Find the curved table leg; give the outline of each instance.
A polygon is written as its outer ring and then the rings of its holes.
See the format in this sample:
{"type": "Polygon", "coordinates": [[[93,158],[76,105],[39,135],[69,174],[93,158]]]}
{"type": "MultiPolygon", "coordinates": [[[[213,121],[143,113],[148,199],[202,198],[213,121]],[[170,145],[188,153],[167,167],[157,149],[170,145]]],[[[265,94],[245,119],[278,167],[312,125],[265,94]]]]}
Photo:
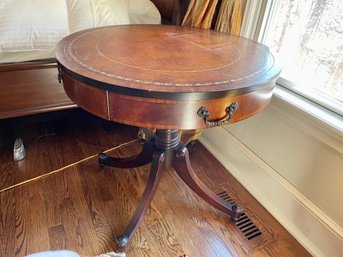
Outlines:
{"type": "Polygon", "coordinates": [[[160,182],[161,176],[164,170],[165,154],[161,151],[155,151],[152,157],[152,161],[150,173],[147,184],[139,203],[130,221],[123,234],[117,237],[117,252],[126,252],[127,244],[130,242],[131,238],[141,223],[148,208],[151,202],[160,182]]]}
{"type": "Polygon", "coordinates": [[[238,220],[242,212],[242,210],[238,205],[229,203],[225,201],[216,194],[203,183],[195,173],[192,168],[190,164],[189,154],[186,147],[180,147],[176,152],[176,157],[174,160],[173,166],[177,173],[186,184],[203,199],[211,205],[216,208],[231,216],[232,220],[238,220]]]}
{"type": "Polygon", "coordinates": [[[104,153],[100,153],[98,157],[98,161],[100,165],[111,166],[111,167],[122,168],[133,168],[145,165],[151,162],[152,160],[152,156],[154,152],[155,148],[154,143],[151,141],[147,141],[149,142],[145,142],[142,151],[138,154],[134,156],[126,158],[117,158],[108,156],[104,153]]]}

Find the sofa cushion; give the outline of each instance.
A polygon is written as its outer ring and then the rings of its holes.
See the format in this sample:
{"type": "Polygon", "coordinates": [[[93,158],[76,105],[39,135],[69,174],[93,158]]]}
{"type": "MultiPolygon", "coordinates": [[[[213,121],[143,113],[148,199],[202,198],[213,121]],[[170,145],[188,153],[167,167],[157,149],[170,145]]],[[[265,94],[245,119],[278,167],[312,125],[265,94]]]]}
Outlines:
{"type": "Polygon", "coordinates": [[[161,17],[157,9],[151,1],[147,0],[56,0],[52,1],[40,0],[32,0],[28,1],[18,0],[6,0],[0,2],[0,63],[5,63],[25,61],[48,58],[54,58],[54,48],[57,42],[65,36],[76,31],[99,26],[115,25],[133,23],[148,23],[152,24],[161,22],[161,17]]]}
{"type": "Polygon", "coordinates": [[[90,0],[91,2],[94,25],[94,27],[106,26],[109,25],[130,24],[128,5],[128,0],[90,0]]]}
{"type": "Polygon", "coordinates": [[[17,51],[22,51],[34,49],[40,49],[42,50],[51,48],[55,43],[68,34],[69,30],[68,25],[68,18],[66,10],[66,2],[62,0],[55,1],[37,0],[24,1],[20,0],[8,0],[4,1],[0,1],[0,52],[17,51]]]}
{"type": "Polygon", "coordinates": [[[66,0],[66,6],[68,19],[69,33],[71,33],[85,29],[93,27],[94,25],[93,19],[91,2],[88,0],[66,0]]]}
{"type": "Polygon", "coordinates": [[[150,1],[148,0],[129,0],[128,2],[129,10],[128,15],[129,13],[130,23],[133,24],[157,24],[161,23],[161,16],[158,10],[154,4],[150,1]]]}

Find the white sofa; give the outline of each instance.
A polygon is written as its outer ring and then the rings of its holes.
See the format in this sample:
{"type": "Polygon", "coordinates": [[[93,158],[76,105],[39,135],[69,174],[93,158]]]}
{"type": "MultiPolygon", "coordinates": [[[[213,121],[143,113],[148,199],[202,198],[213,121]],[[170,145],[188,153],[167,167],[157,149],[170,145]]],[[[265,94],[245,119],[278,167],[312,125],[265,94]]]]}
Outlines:
{"type": "Polygon", "coordinates": [[[15,0],[0,1],[0,63],[7,63],[50,58],[54,57],[53,51],[56,43],[68,34],[81,30],[94,27],[113,25],[145,23],[153,24],[157,24],[161,22],[161,17],[159,11],[151,1],[147,0],[56,0],[52,1],[40,0],[33,0],[27,1],[15,0]]]}

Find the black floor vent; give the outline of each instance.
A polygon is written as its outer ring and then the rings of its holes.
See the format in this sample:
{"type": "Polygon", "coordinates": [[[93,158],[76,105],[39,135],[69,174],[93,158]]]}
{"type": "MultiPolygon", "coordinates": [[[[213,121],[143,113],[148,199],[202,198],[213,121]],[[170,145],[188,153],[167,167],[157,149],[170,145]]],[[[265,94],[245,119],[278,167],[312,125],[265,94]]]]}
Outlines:
{"type": "MultiPolygon", "coordinates": [[[[245,212],[243,212],[240,218],[240,219],[235,222],[236,225],[241,231],[248,240],[250,240],[259,236],[263,234],[262,233],[249,217],[247,215],[245,212]]],[[[235,201],[229,196],[227,192],[223,191],[217,194],[228,203],[235,204],[235,201]]]]}

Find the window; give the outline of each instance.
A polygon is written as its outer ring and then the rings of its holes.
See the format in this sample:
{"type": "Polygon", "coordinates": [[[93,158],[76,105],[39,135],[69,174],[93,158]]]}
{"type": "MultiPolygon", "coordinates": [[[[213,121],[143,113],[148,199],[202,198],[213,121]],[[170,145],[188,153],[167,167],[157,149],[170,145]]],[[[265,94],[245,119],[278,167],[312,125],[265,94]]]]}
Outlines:
{"type": "Polygon", "coordinates": [[[273,0],[264,31],[262,35],[262,42],[270,47],[272,51],[283,66],[281,77],[278,83],[310,99],[342,116],[343,114],[343,0],[305,0],[300,1],[292,0],[273,0]]]}

